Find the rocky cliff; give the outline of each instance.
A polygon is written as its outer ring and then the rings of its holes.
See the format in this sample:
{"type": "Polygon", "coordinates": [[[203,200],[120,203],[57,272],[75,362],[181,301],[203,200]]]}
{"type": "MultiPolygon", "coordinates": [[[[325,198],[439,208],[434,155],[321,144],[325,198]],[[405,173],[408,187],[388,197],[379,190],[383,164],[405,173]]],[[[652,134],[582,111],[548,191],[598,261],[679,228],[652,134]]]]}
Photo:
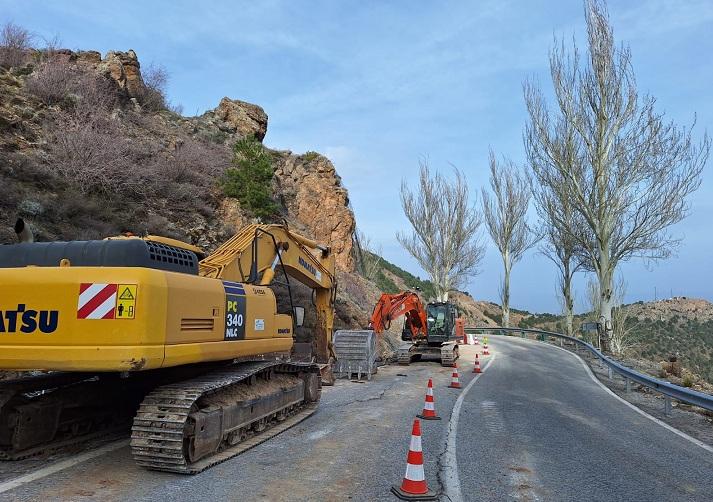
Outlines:
{"type": "MultiPolygon", "coordinates": [[[[55,50],[51,53],[33,50],[22,67],[0,68],[0,223],[0,242],[13,242],[10,226],[18,214],[28,219],[41,240],[95,238],[121,231],[161,233],[189,240],[210,250],[251,219],[236,200],[225,197],[216,183],[231,161],[231,149],[236,140],[251,135],[262,141],[267,131],[268,116],[260,106],[224,97],[216,108],[196,117],[185,117],[165,109],[157,109],[151,101],[153,89],[145,82],[137,55],[131,50],[125,52],[111,51],[103,57],[96,51],[55,50]]],[[[273,152],[274,164],[273,196],[280,206],[274,221],[284,220],[333,248],[340,270],[353,272],[352,241],[356,221],[348,205],[348,194],[330,160],[316,153],[297,155],[290,152],[273,152]]]]}

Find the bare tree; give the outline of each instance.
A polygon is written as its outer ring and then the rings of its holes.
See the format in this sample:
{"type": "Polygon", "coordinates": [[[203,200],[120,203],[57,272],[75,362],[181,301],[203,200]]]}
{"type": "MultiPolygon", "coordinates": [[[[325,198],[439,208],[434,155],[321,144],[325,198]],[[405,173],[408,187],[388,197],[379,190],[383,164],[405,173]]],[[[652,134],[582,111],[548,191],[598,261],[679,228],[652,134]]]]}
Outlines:
{"type": "Polygon", "coordinates": [[[483,187],[482,192],[483,212],[487,229],[502,258],[504,269],[503,281],[500,289],[502,305],[502,323],[504,327],[509,327],[510,276],[513,267],[522,257],[526,251],[536,243],[537,237],[527,224],[526,218],[531,192],[527,176],[521,173],[511,160],[505,158],[501,164],[496,159],[495,155],[491,150],[490,155],[490,184],[492,195],[483,187]]]}
{"type": "MultiPolygon", "coordinates": [[[[638,323],[634,320],[630,318],[630,310],[624,305],[624,301],[627,289],[627,285],[622,275],[619,273],[613,283],[612,331],[609,341],[611,352],[618,356],[622,356],[639,345],[635,333],[638,323]]],[[[590,307],[589,319],[596,322],[601,322],[601,318],[597,319],[599,312],[599,302],[600,294],[598,281],[590,279],[587,284],[590,307]]]]}
{"type": "Polygon", "coordinates": [[[609,350],[609,341],[612,331],[613,277],[618,264],[634,257],[657,260],[669,257],[680,240],[669,234],[669,227],[683,219],[688,213],[687,197],[699,187],[703,168],[708,157],[710,142],[707,135],[697,144],[692,137],[692,128],[677,127],[654,110],[655,98],[638,94],[629,47],[615,45],[605,4],[597,0],[587,0],[585,7],[588,41],[588,55],[583,65],[576,44],[568,54],[562,42],[550,52],[550,69],[558,108],[557,113],[548,111],[542,91],[533,83],[525,83],[525,98],[529,114],[525,135],[528,157],[538,184],[552,189],[558,197],[569,201],[582,224],[567,229],[567,233],[573,238],[584,268],[597,274],[600,297],[599,312],[605,326],[602,343],[604,350],[609,350]],[[562,122],[572,127],[577,156],[570,164],[553,161],[563,133],[562,122]]]}
{"type": "MultiPolygon", "coordinates": [[[[566,178],[551,178],[549,183],[557,185],[555,187],[532,182],[533,199],[541,222],[543,241],[539,248],[540,252],[555,264],[559,272],[558,285],[558,295],[561,299],[566,323],[566,334],[574,337],[574,292],[572,288],[573,277],[582,266],[580,258],[577,253],[577,243],[569,230],[581,224],[578,220],[578,216],[568,198],[560,196],[566,192],[566,178]]],[[[558,130],[547,161],[563,167],[564,170],[570,170],[579,157],[573,128],[565,120],[560,120],[558,130]]],[[[541,159],[531,159],[532,162],[537,161],[541,163],[541,159]]],[[[526,143],[531,140],[527,136],[526,143]]]]}
{"type": "Polygon", "coordinates": [[[141,97],[142,104],[146,109],[155,111],[167,108],[166,90],[169,82],[169,74],[167,70],[164,66],[158,64],[150,63],[142,72],[142,79],[144,83],[145,89],[141,97]]]}
{"type": "Polygon", "coordinates": [[[31,48],[33,37],[29,31],[11,22],[7,22],[0,30],[0,66],[9,67],[16,67],[22,65],[27,59],[29,49],[31,48]]]}
{"type": "Polygon", "coordinates": [[[419,184],[414,192],[410,190],[406,181],[402,181],[400,194],[403,210],[414,230],[410,235],[399,232],[396,237],[401,244],[417,261],[428,274],[434,285],[438,301],[447,301],[449,292],[461,285],[466,278],[477,273],[477,268],[483,257],[485,250],[479,234],[482,218],[475,205],[471,205],[467,183],[463,174],[455,169],[455,179],[450,181],[438,173],[432,175],[427,162],[423,160],[420,164],[419,184]]]}

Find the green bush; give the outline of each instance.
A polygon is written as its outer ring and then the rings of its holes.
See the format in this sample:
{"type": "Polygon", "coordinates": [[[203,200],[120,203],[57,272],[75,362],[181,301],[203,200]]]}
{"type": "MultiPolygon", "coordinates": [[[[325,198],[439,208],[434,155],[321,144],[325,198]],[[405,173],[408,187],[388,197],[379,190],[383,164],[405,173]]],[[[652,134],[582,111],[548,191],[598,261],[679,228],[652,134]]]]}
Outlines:
{"type": "Polygon", "coordinates": [[[321,155],[318,153],[313,151],[309,151],[302,155],[302,159],[306,161],[306,162],[310,162],[318,158],[321,155]]]}
{"type": "Polygon", "coordinates": [[[685,375],[682,381],[682,385],[685,387],[692,387],[693,383],[693,379],[691,375],[690,374],[686,374],[688,375],[685,375]]]}
{"type": "Polygon", "coordinates": [[[436,298],[435,288],[432,282],[428,280],[423,280],[416,276],[387,261],[382,259],[381,264],[382,268],[390,272],[403,280],[407,288],[411,290],[420,290],[424,299],[428,301],[436,298]]]}
{"type": "Polygon", "coordinates": [[[276,214],[278,207],[272,197],[272,188],[271,183],[274,173],[271,155],[255,137],[247,137],[238,141],[234,147],[233,167],[228,168],[221,179],[220,185],[226,195],[237,199],[243,208],[262,220],[268,219],[276,214]]]}
{"type": "Polygon", "coordinates": [[[383,293],[394,294],[399,292],[400,290],[396,284],[391,278],[386,276],[380,269],[377,274],[375,282],[377,286],[383,293]]]}

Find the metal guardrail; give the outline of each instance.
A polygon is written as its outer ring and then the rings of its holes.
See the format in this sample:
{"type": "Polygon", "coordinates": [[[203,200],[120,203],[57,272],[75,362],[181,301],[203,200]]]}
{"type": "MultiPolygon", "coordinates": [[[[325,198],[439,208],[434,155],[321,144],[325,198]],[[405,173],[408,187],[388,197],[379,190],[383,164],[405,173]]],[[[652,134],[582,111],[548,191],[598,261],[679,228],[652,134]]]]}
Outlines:
{"type": "Polygon", "coordinates": [[[706,409],[713,412],[713,395],[707,394],[673,384],[669,382],[657,379],[629,368],[603,354],[592,345],[582,340],[559,333],[536,329],[489,327],[477,327],[475,328],[465,328],[465,332],[488,332],[494,334],[503,334],[503,332],[528,333],[567,340],[575,344],[575,349],[578,345],[587,349],[604,363],[609,369],[609,378],[612,378],[612,371],[622,375],[626,383],[626,391],[630,392],[630,382],[633,381],[659,392],[665,396],[665,411],[668,415],[671,411],[671,405],[670,398],[706,409]]]}

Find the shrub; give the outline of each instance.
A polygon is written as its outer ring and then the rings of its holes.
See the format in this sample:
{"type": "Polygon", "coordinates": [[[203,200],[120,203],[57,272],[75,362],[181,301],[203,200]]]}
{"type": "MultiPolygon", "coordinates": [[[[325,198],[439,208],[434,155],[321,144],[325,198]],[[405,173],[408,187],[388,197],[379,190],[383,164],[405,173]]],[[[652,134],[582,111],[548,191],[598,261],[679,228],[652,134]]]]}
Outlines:
{"type": "Polygon", "coordinates": [[[397,293],[401,290],[399,288],[393,280],[385,275],[382,270],[378,270],[380,271],[377,273],[375,282],[378,288],[381,292],[391,294],[397,293]]]}
{"type": "Polygon", "coordinates": [[[307,162],[310,162],[314,160],[320,156],[320,154],[316,152],[312,151],[309,151],[302,155],[302,159],[307,162]]]}
{"type": "Polygon", "coordinates": [[[142,78],[144,83],[145,89],[140,99],[142,106],[148,110],[155,111],[167,109],[166,89],[169,81],[169,74],[165,67],[151,63],[142,72],[142,78]]]}
{"type": "Polygon", "coordinates": [[[27,79],[27,90],[41,100],[44,104],[49,105],[57,104],[66,99],[68,95],[73,89],[73,83],[76,78],[76,73],[66,59],[53,57],[40,64],[39,68],[27,79]]]}
{"type": "Polygon", "coordinates": [[[27,60],[33,37],[29,31],[13,23],[9,22],[4,25],[0,31],[0,66],[11,68],[20,66],[27,60]]]}
{"type": "Polygon", "coordinates": [[[694,383],[693,380],[692,376],[689,374],[687,374],[683,377],[682,384],[685,387],[692,387],[693,383],[694,383]]]}
{"type": "Polygon", "coordinates": [[[220,185],[226,195],[238,199],[242,207],[260,219],[266,219],[272,217],[278,211],[278,206],[272,198],[272,188],[271,184],[274,173],[271,156],[257,139],[253,137],[245,137],[237,142],[234,147],[233,167],[227,169],[221,179],[220,185]]]}

